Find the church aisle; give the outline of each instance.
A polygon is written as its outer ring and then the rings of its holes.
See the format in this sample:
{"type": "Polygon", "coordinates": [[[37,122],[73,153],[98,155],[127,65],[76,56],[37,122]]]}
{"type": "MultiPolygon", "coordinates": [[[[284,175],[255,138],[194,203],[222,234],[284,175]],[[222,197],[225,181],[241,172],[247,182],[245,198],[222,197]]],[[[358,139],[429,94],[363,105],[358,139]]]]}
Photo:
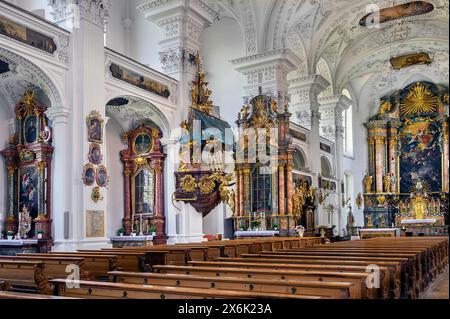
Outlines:
{"type": "Polygon", "coordinates": [[[447,265],[447,267],[443,273],[426,289],[420,298],[421,299],[449,299],[449,268],[447,265]]]}

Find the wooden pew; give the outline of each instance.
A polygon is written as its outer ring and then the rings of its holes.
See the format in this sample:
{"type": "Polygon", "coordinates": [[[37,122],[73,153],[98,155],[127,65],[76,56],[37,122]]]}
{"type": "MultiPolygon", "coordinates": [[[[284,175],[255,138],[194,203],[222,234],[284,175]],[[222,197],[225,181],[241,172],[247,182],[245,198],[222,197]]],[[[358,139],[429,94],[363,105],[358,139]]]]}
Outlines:
{"type": "Polygon", "coordinates": [[[189,254],[189,249],[185,248],[177,248],[179,249],[157,246],[151,246],[152,250],[146,247],[138,247],[116,248],[106,248],[101,250],[112,254],[124,252],[138,252],[145,253],[145,263],[148,268],[150,268],[154,265],[166,264],[169,265],[186,265],[187,254],[189,254]]]}
{"type": "Polygon", "coordinates": [[[54,294],[58,296],[97,299],[223,299],[259,298],[296,299],[323,299],[319,296],[288,294],[242,291],[234,291],[226,290],[195,288],[173,287],[169,287],[150,285],[130,284],[84,281],[79,281],[79,288],[67,288],[64,280],[57,279],[50,282],[55,286],[54,294]]]}
{"type": "Polygon", "coordinates": [[[78,299],[76,298],[62,297],[50,295],[35,294],[29,293],[25,293],[6,291],[0,291],[0,299],[12,299],[33,300],[44,300],[49,299],[53,300],[70,299],[78,299]]]}
{"type": "Polygon", "coordinates": [[[92,254],[76,253],[61,253],[57,253],[41,254],[28,253],[18,254],[18,256],[28,256],[49,257],[72,257],[83,258],[86,269],[91,273],[93,277],[100,279],[108,279],[107,272],[117,270],[117,259],[115,255],[92,254]]]}
{"type": "Polygon", "coordinates": [[[220,289],[240,291],[248,291],[291,294],[321,296],[325,298],[340,299],[345,299],[352,297],[350,293],[351,283],[339,282],[329,282],[325,283],[317,281],[281,281],[256,279],[236,278],[219,278],[199,276],[172,274],[144,273],[116,272],[108,273],[114,278],[114,282],[136,284],[148,284],[162,286],[201,288],[220,289]]]}
{"type": "Polygon", "coordinates": [[[112,255],[116,256],[117,264],[117,269],[123,271],[138,272],[142,271],[142,272],[146,271],[145,265],[146,261],[146,252],[126,252],[124,251],[120,252],[118,251],[112,252],[100,250],[78,250],[79,253],[86,254],[91,254],[112,255]]]}
{"type": "Polygon", "coordinates": [[[244,268],[220,267],[178,266],[172,266],[162,265],[153,267],[160,273],[167,274],[180,274],[215,277],[232,277],[258,279],[281,280],[297,280],[301,281],[306,280],[312,281],[335,282],[345,282],[353,284],[351,295],[358,299],[362,298],[365,299],[368,295],[367,289],[365,285],[365,281],[368,275],[367,273],[327,271],[305,270],[283,270],[283,272],[271,269],[254,269],[244,268]]]}
{"type": "Polygon", "coordinates": [[[385,262],[392,262],[394,266],[397,262],[397,266],[401,269],[396,271],[397,276],[394,276],[398,279],[398,275],[400,270],[401,282],[401,293],[403,298],[415,298],[415,289],[411,289],[417,285],[417,280],[415,276],[415,269],[411,263],[408,263],[408,258],[384,257],[356,256],[319,256],[297,255],[294,253],[285,253],[281,250],[276,252],[262,252],[261,256],[266,256],[266,258],[281,258],[285,259],[310,260],[318,262],[321,260],[329,260],[336,263],[349,264],[355,264],[358,260],[361,264],[372,265],[381,265],[385,262]]]}
{"type": "MultiPolygon", "coordinates": [[[[231,265],[237,267],[257,268],[284,269],[320,270],[342,271],[353,272],[368,272],[367,266],[372,263],[357,261],[353,262],[349,261],[344,263],[327,260],[305,260],[287,259],[264,258],[264,255],[255,255],[262,257],[256,258],[252,258],[244,255],[245,258],[219,258],[218,262],[225,262],[224,267],[231,265]]],[[[388,298],[397,299],[401,297],[401,271],[398,263],[384,262],[378,263],[380,274],[380,281],[381,283],[380,292],[375,293],[382,298],[388,298]]],[[[196,262],[189,263],[198,266],[208,266],[215,267],[216,265],[212,264],[196,262]]]]}
{"type": "Polygon", "coordinates": [[[22,261],[4,260],[0,260],[0,281],[7,283],[12,291],[23,292],[36,292],[42,294],[51,294],[52,290],[47,277],[45,276],[44,271],[45,266],[43,262],[22,261]]]}
{"type": "Polygon", "coordinates": [[[88,271],[85,263],[83,258],[78,257],[74,257],[58,256],[60,257],[45,255],[38,254],[31,256],[0,256],[0,260],[23,261],[37,262],[41,262],[45,264],[45,274],[49,279],[66,278],[73,270],[66,268],[71,265],[76,265],[79,269],[80,280],[94,280],[93,274],[88,271]]]}

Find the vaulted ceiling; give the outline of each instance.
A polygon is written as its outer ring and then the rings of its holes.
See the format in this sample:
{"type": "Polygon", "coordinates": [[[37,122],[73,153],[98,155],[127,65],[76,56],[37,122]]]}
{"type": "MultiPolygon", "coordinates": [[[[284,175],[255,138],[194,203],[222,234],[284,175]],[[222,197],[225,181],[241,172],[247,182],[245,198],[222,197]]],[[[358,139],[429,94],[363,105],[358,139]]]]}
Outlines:
{"type": "Polygon", "coordinates": [[[428,52],[432,58],[433,63],[431,67],[448,76],[449,0],[428,0],[434,7],[433,11],[424,14],[388,21],[375,28],[370,28],[360,25],[360,20],[374,9],[374,4],[380,9],[388,8],[408,3],[412,0],[395,1],[391,0],[203,0],[219,12],[220,16],[233,18],[242,27],[247,54],[252,54],[284,47],[292,49],[303,62],[296,73],[302,75],[315,73],[317,62],[322,58],[326,61],[330,70],[335,90],[340,90],[355,79],[368,81],[373,74],[383,72],[390,68],[389,58],[403,54],[417,52],[428,52]]]}

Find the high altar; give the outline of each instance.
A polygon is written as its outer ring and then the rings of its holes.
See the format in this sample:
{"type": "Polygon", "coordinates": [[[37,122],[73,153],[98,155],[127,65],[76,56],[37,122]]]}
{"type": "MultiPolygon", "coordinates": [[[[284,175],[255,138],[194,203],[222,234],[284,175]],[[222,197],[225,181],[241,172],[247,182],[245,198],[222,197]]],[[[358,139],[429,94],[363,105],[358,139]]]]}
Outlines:
{"type": "Polygon", "coordinates": [[[449,153],[448,109],[449,105],[448,88],[428,82],[415,82],[405,88],[381,99],[379,112],[367,122],[369,153],[369,170],[363,181],[365,190],[364,199],[365,227],[370,228],[400,227],[405,231],[421,233],[428,235],[448,234],[447,225],[448,225],[449,153]]]}
{"type": "Polygon", "coordinates": [[[52,219],[51,202],[51,171],[53,151],[52,142],[52,132],[45,112],[48,109],[37,100],[35,92],[31,91],[26,91],[21,102],[17,103],[15,108],[16,122],[16,133],[9,139],[9,147],[1,152],[6,162],[7,170],[7,196],[6,231],[24,240],[37,239],[46,240],[50,246],[52,237],[51,228],[52,219]]]}

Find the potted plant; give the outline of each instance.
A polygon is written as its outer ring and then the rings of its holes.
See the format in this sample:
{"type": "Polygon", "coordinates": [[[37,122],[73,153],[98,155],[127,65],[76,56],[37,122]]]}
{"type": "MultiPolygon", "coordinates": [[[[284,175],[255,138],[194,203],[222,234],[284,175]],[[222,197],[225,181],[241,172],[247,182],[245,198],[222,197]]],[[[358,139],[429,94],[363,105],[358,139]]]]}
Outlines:
{"type": "Polygon", "coordinates": [[[275,231],[278,230],[278,224],[273,224],[273,228],[275,231]]]}
{"type": "Polygon", "coordinates": [[[153,236],[156,236],[157,229],[156,229],[155,225],[151,225],[149,229],[149,233],[153,236]]]}
{"type": "Polygon", "coordinates": [[[12,240],[14,236],[14,233],[12,231],[8,231],[7,234],[7,238],[8,240],[12,240]]]}
{"type": "Polygon", "coordinates": [[[38,230],[37,233],[37,237],[38,239],[42,239],[45,232],[43,231],[45,230],[38,230]]]}
{"type": "Polygon", "coordinates": [[[258,230],[258,228],[261,224],[262,223],[258,220],[253,220],[251,223],[252,229],[254,230],[258,230]]]}
{"type": "Polygon", "coordinates": [[[117,231],[117,235],[119,236],[123,236],[125,232],[126,231],[122,228],[121,228],[117,231]]]}

